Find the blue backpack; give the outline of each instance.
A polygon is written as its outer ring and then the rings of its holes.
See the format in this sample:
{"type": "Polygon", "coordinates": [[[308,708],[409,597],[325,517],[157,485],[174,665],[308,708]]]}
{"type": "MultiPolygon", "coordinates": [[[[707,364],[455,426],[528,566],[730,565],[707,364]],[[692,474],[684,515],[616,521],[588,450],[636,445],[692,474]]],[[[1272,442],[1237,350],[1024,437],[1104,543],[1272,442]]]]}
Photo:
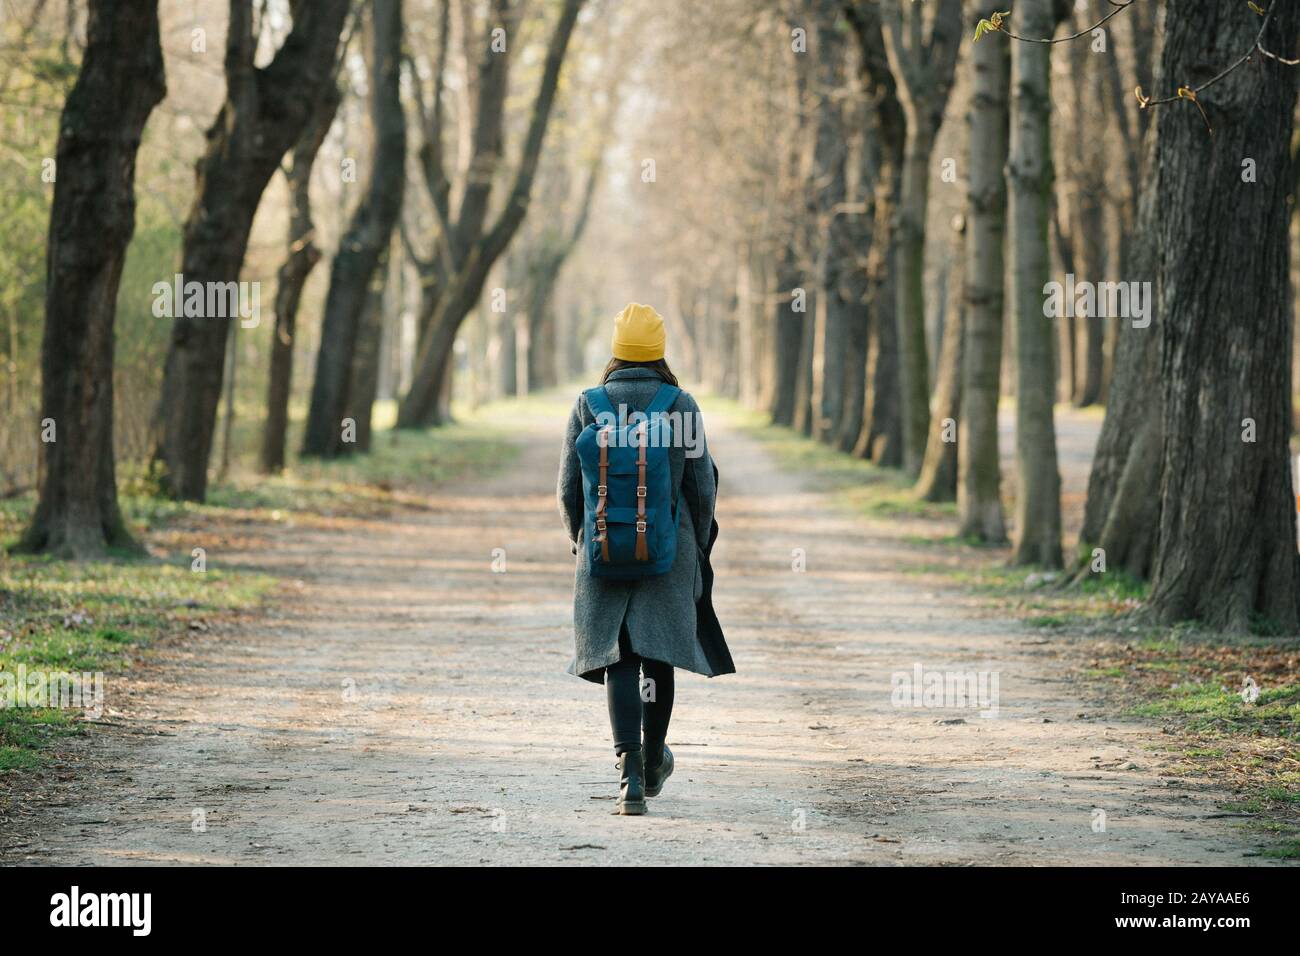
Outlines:
{"type": "Polygon", "coordinates": [[[671,422],[664,414],[674,403],[681,389],[665,384],[661,386],[644,413],[632,413],[627,422],[620,422],[603,385],[584,392],[596,419],[577,437],[576,446],[583,478],[584,510],[584,546],[588,551],[590,571],[594,577],[628,580],[664,574],[672,567],[676,552],[678,509],[674,506],[669,454],[673,438],[671,422]]]}

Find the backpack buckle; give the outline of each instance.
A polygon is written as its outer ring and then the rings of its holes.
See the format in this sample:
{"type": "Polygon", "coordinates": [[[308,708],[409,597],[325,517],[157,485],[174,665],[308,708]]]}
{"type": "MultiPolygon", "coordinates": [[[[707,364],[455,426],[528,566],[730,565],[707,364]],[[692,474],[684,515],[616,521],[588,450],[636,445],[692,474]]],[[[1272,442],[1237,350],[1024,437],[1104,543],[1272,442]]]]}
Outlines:
{"type": "Polygon", "coordinates": [[[636,531],[639,533],[645,533],[647,529],[647,522],[644,520],[638,520],[636,523],[636,531]]]}
{"type": "Polygon", "coordinates": [[[598,496],[601,497],[607,497],[608,491],[608,486],[604,484],[600,484],[597,488],[598,496]]]}
{"type": "Polygon", "coordinates": [[[604,517],[596,518],[596,526],[598,530],[603,533],[606,531],[606,520],[604,517]]]}
{"type": "Polygon", "coordinates": [[[642,485],[636,487],[636,497],[641,498],[647,498],[647,486],[642,485]]]}

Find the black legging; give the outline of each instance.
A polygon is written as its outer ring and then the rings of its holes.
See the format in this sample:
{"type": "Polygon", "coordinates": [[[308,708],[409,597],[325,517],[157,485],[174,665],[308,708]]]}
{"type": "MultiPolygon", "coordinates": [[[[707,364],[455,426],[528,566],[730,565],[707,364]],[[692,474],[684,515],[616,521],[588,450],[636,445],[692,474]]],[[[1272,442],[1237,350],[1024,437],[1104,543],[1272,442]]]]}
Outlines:
{"type": "Polygon", "coordinates": [[[661,760],[674,700],[674,668],[666,663],[640,657],[631,650],[625,629],[620,636],[620,660],[604,669],[608,707],[616,754],[642,751],[641,735],[644,722],[645,755],[647,766],[657,766],[661,760]],[[642,670],[646,681],[644,691],[641,685],[642,670]]]}

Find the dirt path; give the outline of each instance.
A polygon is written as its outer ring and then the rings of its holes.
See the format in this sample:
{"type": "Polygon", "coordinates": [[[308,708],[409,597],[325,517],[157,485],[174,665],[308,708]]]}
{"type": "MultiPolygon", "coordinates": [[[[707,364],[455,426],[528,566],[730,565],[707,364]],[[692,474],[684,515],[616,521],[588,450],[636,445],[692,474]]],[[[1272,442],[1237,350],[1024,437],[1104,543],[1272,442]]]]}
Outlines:
{"type": "Polygon", "coordinates": [[[430,512],[330,532],[284,529],[275,554],[213,555],[208,560],[268,565],[303,581],[299,599],[235,636],[172,650],[128,702],[108,694],[109,717],[126,727],[94,735],[97,767],[33,820],[0,860],[39,863],[625,863],[1239,863],[1250,846],[1225,821],[1209,818],[1220,795],[1157,773],[1155,728],[1085,717],[1048,644],[1015,625],[986,618],[961,594],[927,591],[901,569],[932,557],[900,542],[905,528],[845,514],[795,476],[778,473],[759,444],[712,421],[711,441],[723,476],[718,607],[741,673],[714,681],[683,675],[670,739],[679,770],[643,819],[611,816],[616,774],[600,689],[567,676],[572,565],[556,513],[552,488],[562,411],[526,424],[522,455],[506,474],[448,489],[430,502],[430,512]],[[999,716],[982,719],[974,709],[897,708],[891,705],[891,674],[925,670],[988,671],[999,676],[999,716]],[[492,572],[493,548],[505,548],[506,573],[492,572]],[[806,572],[792,571],[793,549],[806,552],[806,572]],[[1094,832],[1095,807],[1106,812],[1106,832],[1094,832]]]}

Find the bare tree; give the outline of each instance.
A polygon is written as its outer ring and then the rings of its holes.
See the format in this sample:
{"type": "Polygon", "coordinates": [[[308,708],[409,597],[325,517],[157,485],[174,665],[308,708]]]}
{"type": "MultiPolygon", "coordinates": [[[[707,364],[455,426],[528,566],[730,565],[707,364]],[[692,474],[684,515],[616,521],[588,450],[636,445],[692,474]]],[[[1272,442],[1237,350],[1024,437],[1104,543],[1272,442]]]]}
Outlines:
{"type": "Polygon", "coordinates": [[[954,224],[953,258],[955,262],[947,290],[939,298],[939,306],[948,312],[944,323],[939,358],[936,371],[933,407],[923,464],[914,489],[918,497],[933,502],[956,500],[958,467],[957,427],[961,408],[965,318],[964,275],[960,256],[964,245],[962,240],[966,226],[964,217],[958,216],[954,224]]]}
{"type": "MultiPolygon", "coordinates": [[[[489,271],[508,245],[525,216],[548,122],[552,111],[564,58],[583,0],[565,0],[549,42],[539,86],[516,175],[503,209],[488,227],[488,206],[503,147],[502,120],[508,83],[510,56],[510,28],[505,26],[506,45],[494,50],[495,40],[485,45],[483,62],[480,68],[470,175],[453,221],[449,206],[450,189],[441,158],[441,137],[435,121],[438,112],[431,112],[424,123],[426,149],[422,150],[425,179],[439,219],[446,278],[437,285],[437,302],[428,319],[428,330],[420,346],[411,388],[399,406],[398,427],[419,427],[437,423],[439,398],[447,380],[447,366],[459,327],[478,299],[489,271]]],[[[492,0],[493,22],[507,26],[515,20],[510,0],[492,0]]]]}
{"type": "Polygon", "coordinates": [[[605,143],[611,133],[617,108],[616,90],[612,90],[595,129],[596,141],[584,163],[569,149],[559,149],[558,161],[549,165],[541,193],[548,210],[523,242],[517,239],[508,258],[508,287],[519,290],[525,334],[511,337],[511,352],[526,340],[526,354],[515,357],[522,375],[512,373],[508,376],[514,389],[523,393],[556,385],[560,363],[559,324],[555,309],[555,295],[561,272],[586,230],[597,188],[604,169],[605,143]],[[578,165],[582,178],[574,199],[572,167],[578,165]],[[565,209],[572,204],[571,214],[565,209]]]}
{"type": "Polygon", "coordinates": [[[881,466],[896,467],[902,463],[902,425],[899,380],[898,328],[895,308],[897,235],[894,222],[899,208],[905,141],[905,118],[885,49],[878,3],[856,0],[844,6],[859,45],[862,76],[868,101],[874,105],[874,119],[870,129],[878,150],[874,180],[872,242],[866,253],[867,288],[865,305],[869,320],[862,426],[852,452],[881,466]]]}
{"type": "Polygon", "coordinates": [[[1264,18],[1212,0],[1188,0],[1167,9],[1161,82],[1182,84],[1185,91],[1159,114],[1155,164],[1161,293],[1158,309],[1163,427],[1160,528],[1149,603],[1157,620],[1169,622],[1195,618],[1234,632],[1265,626],[1294,632],[1300,624],[1300,567],[1290,463],[1290,342],[1293,319],[1287,314],[1289,153],[1296,99],[1296,78],[1277,58],[1295,58],[1300,8],[1289,2],[1269,2],[1264,18]],[[1251,64],[1224,68],[1224,50],[1254,54],[1251,64]]]}
{"type": "Polygon", "coordinates": [[[390,251],[387,247],[380,252],[375,270],[367,286],[356,333],[356,344],[350,364],[343,417],[355,423],[355,440],[351,445],[357,452],[368,453],[371,449],[373,407],[378,387],[381,343],[383,328],[385,295],[389,279],[388,262],[390,251]]]}
{"type": "Polygon", "coordinates": [[[867,364],[873,318],[870,308],[870,281],[871,253],[875,243],[875,191],[880,162],[880,146],[876,135],[876,112],[866,101],[861,83],[855,90],[849,128],[856,129],[849,162],[849,194],[844,217],[845,247],[842,252],[845,261],[840,281],[846,314],[846,327],[843,339],[843,398],[835,445],[842,451],[852,452],[863,430],[867,380],[867,364]]]}
{"type": "Polygon", "coordinates": [[[925,21],[930,5],[904,0],[886,0],[880,3],[882,35],[906,121],[906,130],[898,222],[898,248],[896,301],[905,470],[914,475],[919,472],[927,440],[930,399],[923,285],[925,236],[931,156],[950,92],[962,33],[961,0],[940,0],[931,12],[928,30],[925,21]]]}
{"type": "Polygon", "coordinates": [[[311,173],[317,153],[329,130],[341,100],[338,85],[331,83],[324,88],[324,93],[312,120],[293,149],[291,166],[284,171],[290,194],[290,204],[287,243],[288,253],[278,272],[275,305],[275,325],[272,341],[261,461],[262,471],[271,474],[281,472],[285,463],[289,402],[291,390],[297,314],[302,291],[309,276],[323,254],[316,244],[310,199],[311,173]]]}
{"type": "MultiPolygon", "coordinates": [[[[286,152],[298,141],[312,117],[325,85],[333,83],[340,39],[350,0],[291,0],[293,28],[274,57],[264,68],[255,66],[256,43],[252,0],[231,0],[225,58],[227,97],[208,133],[206,150],[196,165],[196,196],[184,229],[180,269],[185,281],[218,287],[238,281],[252,223],[263,192],[286,152]]],[[[208,465],[223,376],[225,349],[232,318],[227,315],[190,315],[177,304],[155,429],[154,468],[167,491],[177,499],[202,500],[206,494],[208,465]]]]}
{"type": "MultiPolygon", "coordinates": [[[[401,212],[405,180],[406,128],[401,99],[401,82],[403,29],[401,0],[374,0],[372,8],[371,109],[374,142],[366,194],[354,213],[334,259],[322,323],[320,345],[302,451],[306,455],[334,457],[355,451],[355,442],[348,441],[343,424],[350,403],[349,392],[353,371],[353,362],[363,328],[377,341],[367,341],[359,355],[378,362],[377,326],[362,321],[372,280],[380,271],[381,261],[401,212]]],[[[362,402],[357,411],[369,414],[369,402],[362,402]]],[[[369,381],[368,369],[361,377],[369,381]]]]}
{"type": "MultiPolygon", "coordinates": [[[[1050,275],[1049,226],[1053,169],[1050,136],[1050,45],[1036,42],[1015,42],[1012,49],[1012,107],[1008,174],[1013,316],[1016,340],[1016,466],[1017,470],[1015,563],[1062,567],[1060,485],[1053,414],[1056,381],[1055,340],[1052,322],[1044,313],[1043,290],[1050,275]]],[[[1016,11],[1018,32],[1029,37],[1051,37],[1058,22],[1053,0],[1022,0],[1016,11]]]]}
{"type": "MultiPolygon", "coordinates": [[[[1065,189],[1057,202],[1068,211],[1070,256],[1066,269],[1085,281],[1098,282],[1105,280],[1115,264],[1107,263],[1106,221],[1108,156],[1105,137],[1100,135],[1097,113],[1106,106],[1104,61],[1114,61],[1117,54],[1096,55],[1088,44],[1075,42],[1069,46],[1070,75],[1074,81],[1069,99],[1069,133],[1072,143],[1064,158],[1065,189]]],[[[1068,352],[1063,354],[1062,363],[1070,359],[1069,387],[1062,396],[1079,408],[1099,403],[1104,396],[1104,347],[1109,319],[1098,316],[1077,315],[1063,332],[1063,339],[1068,338],[1068,352]]],[[[1073,26],[1082,30],[1090,21],[1076,8],[1073,26]]]]}
{"type": "Polygon", "coordinates": [[[60,122],[46,261],[45,327],[42,343],[42,414],[38,505],[19,547],[81,560],[102,554],[107,547],[131,545],[116,496],[113,436],[113,374],[116,301],[125,255],[135,224],[134,182],[137,150],[146,120],[165,94],[164,64],[159,39],[157,0],[90,0],[85,53],[79,75],[66,101],[60,122]]]}
{"type": "Polygon", "coordinates": [[[843,281],[846,265],[851,259],[849,221],[846,213],[848,137],[845,125],[845,69],[846,49],[841,27],[842,7],[840,0],[815,0],[811,11],[816,34],[813,54],[816,58],[814,102],[816,117],[810,188],[810,220],[815,236],[811,266],[817,289],[812,324],[811,384],[809,433],[822,440],[833,440],[843,411],[845,376],[845,341],[848,334],[848,308],[843,281]]]}
{"type": "MultiPolygon", "coordinates": [[[[971,52],[972,98],[968,116],[970,146],[964,276],[965,294],[965,347],[963,356],[957,492],[960,535],[988,543],[1002,543],[1007,538],[1000,494],[998,419],[1005,297],[1004,291],[1007,191],[1004,173],[1009,145],[1010,50],[999,38],[989,38],[974,45],[971,52]]],[[[969,11],[982,19],[993,15],[997,2],[974,0],[969,11]]]]}
{"type": "Polygon", "coordinates": [[[797,419],[806,420],[806,393],[801,392],[807,328],[813,317],[809,314],[803,267],[806,190],[805,164],[807,151],[804,145],[812,130],[810,114],[805,107],[810,70],[804,54],[795,53],[791,69],[787,73],[785,94],[793,115],[793,134],[781,145],[777,189],[780,208],[794,210],[794,215],[784,217],[783,228],[778,231],[772,271],[775,287],[768,299],[773,340],[772,369],[773,384],[769,408],[774,423],[794,427],[797,419]]]}
{"type": "MultiPolygon", "coordinates": [[[[1119,330],[1105,416],[1093,456],[1080,538],[1081,550],[1080,574],[1091,574],[1091,548],[1101,547],[1109,570],[1123,570],[1142,579],[1148,577],[1155,556],[1160,519],[1160,478],[1162,438],[1162,400],[1158,369],[1160,344],[1154,327],[1136,328],[1125,321],[1119,330]]],[[[1160,286],[1155,182],[1150,180],[1143,189],[1125,273],[1140,281],[1152,281],[1152,304],[1160,302],[1160,286]]],[[[1147,168],[1154,163],[1156,125],[1147,128],[1147,168]]]]}

